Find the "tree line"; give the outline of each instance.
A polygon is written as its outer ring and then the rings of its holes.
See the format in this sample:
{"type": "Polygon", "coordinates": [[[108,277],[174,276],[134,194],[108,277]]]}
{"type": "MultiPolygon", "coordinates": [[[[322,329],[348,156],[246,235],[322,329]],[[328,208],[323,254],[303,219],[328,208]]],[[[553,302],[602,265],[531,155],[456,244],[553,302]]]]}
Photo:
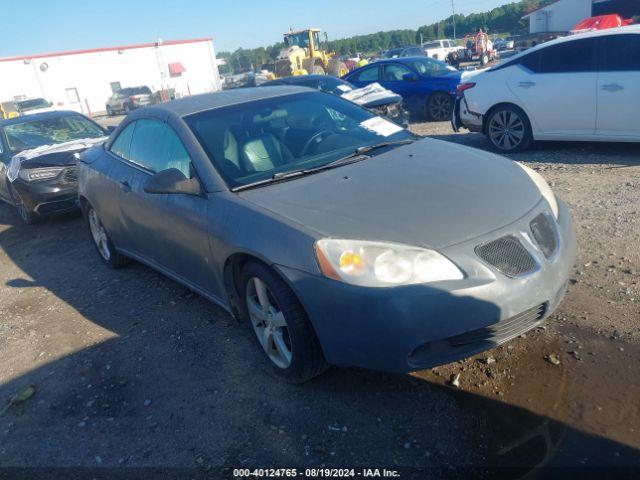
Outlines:
{"type": "MultiPolygon", "coordinates": [[[[322,47],[342,55],[354,55],[359,52],[373,54],[397,47],[412,45],[431,40],[442,38],[454,38],[454,15],[433,24],[421,26],[416,30],[409,29],[386,31],[329,41],[322,47]]],[[[524,15],[551,2],[553,0],[522,0],[518,2],[506,4],[485,12],[466,15],[455,14],[455,23],[456,37],[461,38],[468,33],[475,32],[479,27],[490,33],[504,33],[515,34],[526,33],[528,29],[528,20],[521,20],[524,15]]],[[[248,49],[240,48],[233,52],[219,52],[218,58],[225,59],[228,65],[221,67],[221,73],[235,73],[260,69],[262,66],[273,62],[284,45],[280,42],[270,46],[248,49]]]]}

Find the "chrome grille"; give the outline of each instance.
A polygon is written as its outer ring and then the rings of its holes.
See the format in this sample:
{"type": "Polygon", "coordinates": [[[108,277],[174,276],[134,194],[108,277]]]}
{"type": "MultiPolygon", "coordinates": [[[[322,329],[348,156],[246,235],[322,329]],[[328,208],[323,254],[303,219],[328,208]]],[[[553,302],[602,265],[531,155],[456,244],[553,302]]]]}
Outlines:
{"type": "Polygon", "coordinates": [[[556,250],[557,246],[557,242],[555,233],[547,214],[541,213],[530,222],[530,228],[533,236],[538,245],[545,256],[545,257],[550,258],[556,250]]]}
{"type": "Polygon", "coordinates": [[[448,341],[451,346],[457,347],[485,341],[490,341],[498,343],[503,343],[529,330],[537,322],[543,318],[547,310],[547,304],[543,303],[503,321],[490,326],[468,332],[449,338],[448,341]]]}
{"type": "Polygon", "coordinates": [[[536,268],[536,263],[534,259],[515,236],[508,235],[482,245],[476,246],[475,251],[478,256],[504,274],[510,277],[514,277],[525,274],[532,271],[536,268]]]}

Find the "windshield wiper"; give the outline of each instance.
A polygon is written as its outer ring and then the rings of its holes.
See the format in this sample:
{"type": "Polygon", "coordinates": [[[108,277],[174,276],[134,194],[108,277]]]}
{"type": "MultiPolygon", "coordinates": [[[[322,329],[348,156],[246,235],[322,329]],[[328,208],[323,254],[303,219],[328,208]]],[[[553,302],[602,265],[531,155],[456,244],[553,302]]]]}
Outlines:
{"type": "Polygon", "coordinates": [[[355,151],[348,155],[321,166],[309,169],[303,169],[276,173],[268,178],[247,184],[241,185],[231,189],[233,191],[239,191],[256,187],[280,181],[311,174],[356,162],[370,158],[371,157],[365,154],[377,149],[391,146],[395,146],[413,143],[416,139],[405,139],[405,140],[390,142],[384,142],[377,144],[358,147],[355,151]]]}

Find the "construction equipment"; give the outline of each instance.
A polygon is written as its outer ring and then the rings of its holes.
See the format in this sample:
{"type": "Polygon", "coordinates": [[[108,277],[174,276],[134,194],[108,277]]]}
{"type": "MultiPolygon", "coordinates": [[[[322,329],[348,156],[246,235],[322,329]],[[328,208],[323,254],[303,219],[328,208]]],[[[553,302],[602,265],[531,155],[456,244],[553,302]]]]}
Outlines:
{"type": "Polygon", "coordinates": [[[308,74],[330,74],[339,78],[349,72],[346,65],[336,56],[335,52],[329,52],[320,48],[320,30],[313,28],[297,31],[291,31],[284,34],[284,42],[285,46],[280,52],[275,63],[275,73],[277,77],[308,74]]]}
{"type": "Polygon", "coordinates": [[[492,42],[487,35],[481,28],[475,33],[471,33],[465,36],[463,42],[464,48],[450,53],[447,57],[447,62],[457,68],[463,63],[469,64],[478,63],[483,67],[498,57],[497,51],[494,50],[492,42]]]}

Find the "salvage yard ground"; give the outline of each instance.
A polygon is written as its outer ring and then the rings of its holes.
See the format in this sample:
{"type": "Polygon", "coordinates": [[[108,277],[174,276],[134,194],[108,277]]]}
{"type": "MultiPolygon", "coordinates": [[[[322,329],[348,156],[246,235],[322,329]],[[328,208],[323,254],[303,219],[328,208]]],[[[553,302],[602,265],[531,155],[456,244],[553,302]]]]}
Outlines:
{"type": "MultiPolygon", "coordinates": [[[[102,266],[80,216],[52,219],[39,226],[22,226],[12,208],[0,205],[0,401],[4,403],[32,384],[37,393],[20,404],[9,406],[0,418],[0,466],[251,466],[360,465],[364,466],[567,465],[640,466],[640,220],[640,144],[546,144],[511,156],[539,171],[568,204],[574,216],[579,245],[578,259],[565,301],[544,327],[473,359],[409,375],[390,375],[349,368],[335,368],[304,386],[291,386],[273,377],[262,352],[254,344],[252,330],[229,317],[224,311],[150,269],[136,264],[117,272],[102,266]],[[454,377],[460,387],[449,385],[454,377]]],[[[488,142],[479,134],[453,134],[448,123],[417,123],[411,129],[423,135],[485,149],[488,142]]]]}

